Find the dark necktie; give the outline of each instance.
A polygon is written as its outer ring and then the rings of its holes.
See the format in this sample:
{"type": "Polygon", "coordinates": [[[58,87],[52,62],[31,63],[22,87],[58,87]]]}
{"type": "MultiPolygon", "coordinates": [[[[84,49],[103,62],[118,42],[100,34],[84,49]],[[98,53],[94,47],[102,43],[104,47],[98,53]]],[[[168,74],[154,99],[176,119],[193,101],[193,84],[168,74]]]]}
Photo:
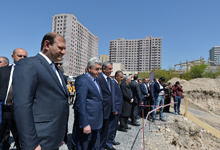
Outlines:
{"type": "Polygon", "coordinates": [[[8,94],[8,96],[6,100],[6,104],[9,105],[11,105],[13,100],[12,86],[12,84],[11,84],[8,94]]]}
{"type": "Polygon", "coordinates": [[[111,81],[110,77],[107,77],[107,83],[110,91],[111,93],[111,87],[110,83],[111,81]]]}

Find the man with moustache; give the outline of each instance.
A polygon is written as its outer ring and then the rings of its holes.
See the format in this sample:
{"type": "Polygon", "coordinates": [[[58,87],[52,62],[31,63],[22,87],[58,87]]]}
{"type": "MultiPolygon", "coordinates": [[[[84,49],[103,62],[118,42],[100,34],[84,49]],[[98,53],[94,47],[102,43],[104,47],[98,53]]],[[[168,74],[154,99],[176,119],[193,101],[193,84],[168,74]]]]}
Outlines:
{"type": "Polygon", "coordinates": [[[41,45],[41,50],[36,56],[20,60],[17,64],[15,68],[13,79],[13,86],[14,106],[15,118],[19,135],[21,145],[22,149],[27,150],[58,150],[63,143],[66,136],[67,130],[69,110],[68,99],[69,92],[68,91],[62,74],[59,69],[56,68],[54,62],[61,61],[62,57],[65,53],[66,46],[64,38],[60,35],[56,33],[52,32],[46,34],[43,38],[41,45]]]}
{"type": "MultiPolygon", "coordinates": [[[[14,61],[14,63],[10,66],[1,67],[0,70],[0,93],[2,100],[2,122],[0,128],[0,142],[2,142],[3,138],[5,139],[3,143],[3,145],[2,149],[9,149],[10,145],[8,142],[9,135],[8,134],[7,129],[11,130],[15,143],[17,149],[21,149],[19,142],[18,133],[14,118],[13,97],[12,91],[14,90],[14,86],[12,89],[12,79],[14,75],[14,69],[17,64],[17,62],[23,58],[25,58],[27,57],[27,53],[24,49],[20,48],[18,48],[13,51],[12,58],[14,61]]],[[[22,84],[18,85],[21,86],[22,84]]]]}

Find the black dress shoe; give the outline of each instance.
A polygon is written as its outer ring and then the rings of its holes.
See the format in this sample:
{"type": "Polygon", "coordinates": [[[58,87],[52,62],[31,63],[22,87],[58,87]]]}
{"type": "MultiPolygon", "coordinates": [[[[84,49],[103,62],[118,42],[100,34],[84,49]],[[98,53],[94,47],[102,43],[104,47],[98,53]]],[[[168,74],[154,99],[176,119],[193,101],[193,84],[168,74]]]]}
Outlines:
{"type": "Polygon", "coordinates": [[[137,123],[135,122],[130,125],[139,126],[141,125],[137,123]]]}
{"type": "Polygon", "coordinates": [[[114,142],[116,143],[111,143],[114,145],[120,145],[120,142],[114,142]]]}
{"type": "Polygon", "coordinates": [[[113,147],[108,147],[105,149],[110,150],[117,150],[113,147]]]}
{"type": "Polygon", "coordinates": [[[152,119],[151,122],[154,122],[155,120],[156,119],[152,119]]]}
{"type": "Polygon", "coordinates": [[[118,130],[123,132],[127,132],[127,130],[123,128],[119,128],[118,130]]]}
{"type": "Polygon", "coordinates": [[[132,128],[130,127],[126,127],[124,128],[130,130],[132,128]]]}
{"type": "Polygon", "coordinates": [[[160,119],[161,121],[165,122],[167,121],[161,118],[160,119]]]}

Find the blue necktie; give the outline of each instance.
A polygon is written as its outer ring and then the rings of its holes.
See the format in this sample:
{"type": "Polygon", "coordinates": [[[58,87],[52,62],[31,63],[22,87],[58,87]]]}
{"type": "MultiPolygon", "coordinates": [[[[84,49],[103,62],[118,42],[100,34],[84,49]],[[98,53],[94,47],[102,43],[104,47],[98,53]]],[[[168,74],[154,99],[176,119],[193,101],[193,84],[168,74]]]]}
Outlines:
{"type": "Polygon", "coordinates": [[[94,79],[94,82],[100,94],[100,90],[98,85],[96,81],[96,79],[94,79]]]}
{"type": "Polygon", "coordinates": [[[111,87],[110,83],[111,81],[110,77],[107,77],[107,83],[110,91],[111,93],[111,87]]]}

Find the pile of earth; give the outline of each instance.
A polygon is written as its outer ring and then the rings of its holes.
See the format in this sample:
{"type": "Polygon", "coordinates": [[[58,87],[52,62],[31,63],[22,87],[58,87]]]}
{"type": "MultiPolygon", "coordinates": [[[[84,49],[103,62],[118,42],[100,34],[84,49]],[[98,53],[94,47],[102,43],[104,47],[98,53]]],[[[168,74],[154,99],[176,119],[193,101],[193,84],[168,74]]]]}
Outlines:
{"type": "MultiPolygon", "coordinates": [[[[183,95],[193,101],[193,102],[206,109],[213,112],[214,113],[220,115],[220,108],[219,110],[220,104],[220,76],[215,79],[205,78],[201,78],[193,79],[189,81],[184,80],[177,78],[173,78],[167,82],[169,82],[173,84],[175,84],[176,80],[177,82],[178,80],[183,88],[183,95]]],[[[184,104],[184,99],[183,102],[184,104]]]]}
{"type": "Polygon", "coordinates": [[[190,149],[199,150],[215,150],[220,149],[220,139],[219,139],[197,125],[193,123],[189,120],[186,118],[182,116],[170,116],[168,122],[161,126],[158,126],[160,130],[151,131],[151,133],[150,138],[145,139],[145,148],[149,150],[153,150],[157,149],[164,150],[170,149],[183,150],[187,149],[192,150],[190,149]]]}

